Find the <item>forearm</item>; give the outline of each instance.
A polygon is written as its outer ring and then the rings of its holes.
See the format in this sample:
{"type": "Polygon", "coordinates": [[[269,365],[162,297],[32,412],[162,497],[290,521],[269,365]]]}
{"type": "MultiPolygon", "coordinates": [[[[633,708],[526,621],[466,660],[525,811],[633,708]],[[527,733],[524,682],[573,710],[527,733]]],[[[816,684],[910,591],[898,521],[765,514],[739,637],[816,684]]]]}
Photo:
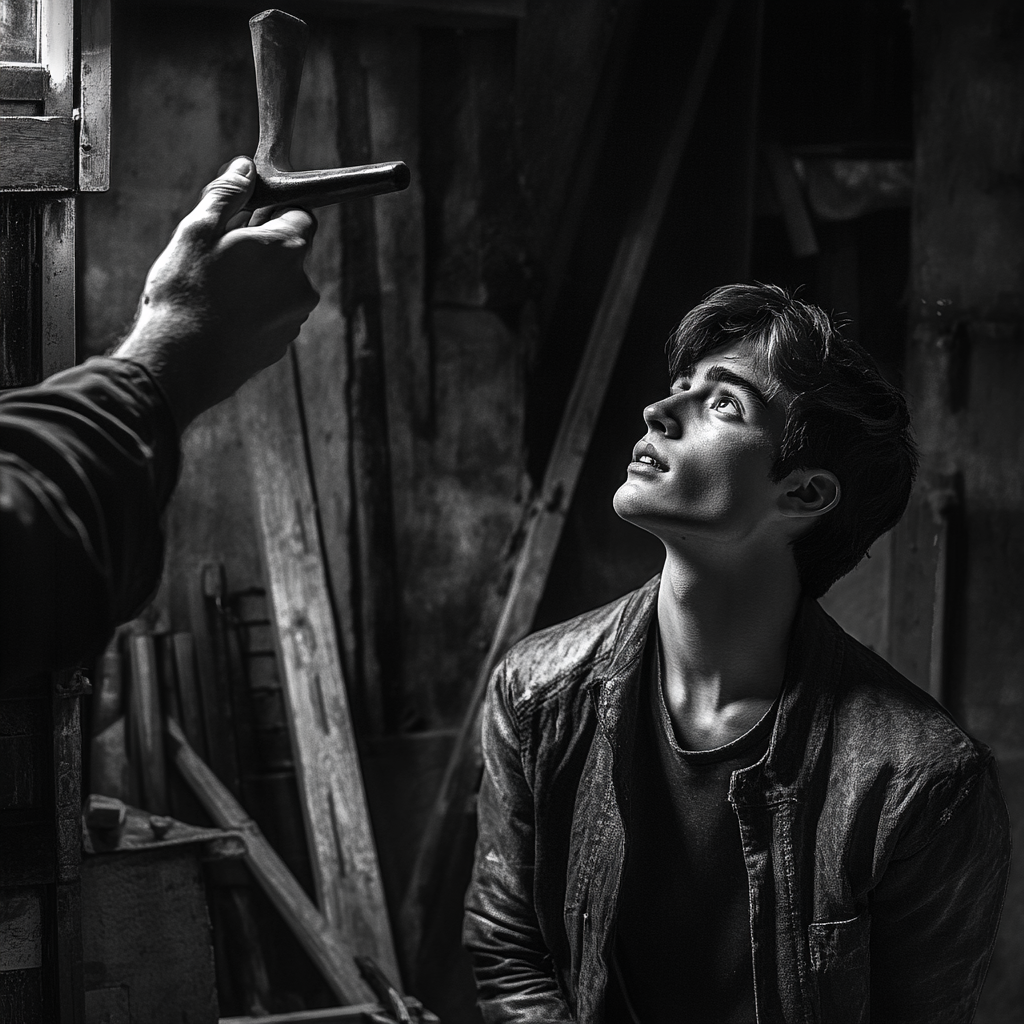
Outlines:
{"type": "Polygon", "coordinates": [[[0,658],[0,679],[5,683],[76,661],[100,648],[115,625],[133,614],[158,585],[164,547],[159,517],[175,483],[178,466],[178,439],[173,420],[160,392],[145,370],[128,361],[101,359],[57,375],[40,386],[11,392],[0,398],[0,620],[4,636],[0,658]]]}

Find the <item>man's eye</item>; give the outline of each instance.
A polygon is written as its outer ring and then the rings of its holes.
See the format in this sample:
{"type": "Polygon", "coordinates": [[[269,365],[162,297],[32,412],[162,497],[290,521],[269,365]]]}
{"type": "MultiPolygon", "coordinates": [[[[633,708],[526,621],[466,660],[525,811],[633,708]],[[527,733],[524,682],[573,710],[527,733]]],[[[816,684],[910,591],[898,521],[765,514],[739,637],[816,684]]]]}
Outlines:
{"type": "Polygon", "coordinates": [[[719,396],[712,400],[712,408],[717,411],[731,411],[737,413],[741,411],[738,401],[730,396],[719,396]]]}

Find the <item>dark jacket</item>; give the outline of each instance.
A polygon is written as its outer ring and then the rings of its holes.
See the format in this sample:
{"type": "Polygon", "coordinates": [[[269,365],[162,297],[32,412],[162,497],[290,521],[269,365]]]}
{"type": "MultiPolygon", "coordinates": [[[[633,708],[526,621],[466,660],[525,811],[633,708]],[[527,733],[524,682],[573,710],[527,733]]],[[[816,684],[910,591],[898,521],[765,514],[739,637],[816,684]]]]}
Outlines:
{"type": "Polygon", "coordinates": [[[179,439],[169,406],[155,381],[142,366],[122,359],[97,358],[47,379],[42,385],[0,394],[0,695],[13,683],[45,670],[71,665],[101,649],[117,624],[132,616],[156,589],[162,568],[164,540],[159,517],[175,485],[179,461],[179,439]]]}
{"type": "MultiPolygon", "coordinates": [[[[803,602],[795,626],[778,714],[767,754],[757,765],[733,773],[729,797],[739,822],[750,888],[751,934],[758,1023],[834,1021],[937,1024],[971,1020],[990,958],[1009,871],[1009,827],[990,752],[961,731],[939,704],[846,634],[812,601],[803,602]]],[[[473,881],[467,896],[465,940],[473,958],[485,1021],[601,1022],[620,880],[629,842],[628,784],[637,711],[641,656],[657,597],[658,580],[606,607],[532,636],[513,649],[492,680],[483,725],[484,775],[479,801],[479,837],[473,881]]]]}

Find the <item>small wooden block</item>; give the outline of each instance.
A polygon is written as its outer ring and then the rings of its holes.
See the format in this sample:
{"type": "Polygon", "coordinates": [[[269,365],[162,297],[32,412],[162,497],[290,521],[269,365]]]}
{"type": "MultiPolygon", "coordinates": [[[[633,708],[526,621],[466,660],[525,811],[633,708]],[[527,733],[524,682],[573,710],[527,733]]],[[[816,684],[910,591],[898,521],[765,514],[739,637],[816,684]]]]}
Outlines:
{"type": "Polygon", "coordinates": [[[75,186],[75,165],[74,124],[72,118],[59,116],[47,117],[15,116],[0,118],[0,191],[72,191],[75,186]]]}

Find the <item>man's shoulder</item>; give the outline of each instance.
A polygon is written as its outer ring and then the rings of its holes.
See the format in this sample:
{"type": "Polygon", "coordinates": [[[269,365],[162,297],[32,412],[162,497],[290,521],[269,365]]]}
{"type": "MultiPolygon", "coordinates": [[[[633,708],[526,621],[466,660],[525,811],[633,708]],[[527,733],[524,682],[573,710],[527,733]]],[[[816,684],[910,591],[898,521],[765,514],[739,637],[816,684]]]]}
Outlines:
{"type": "Polygon", "coordinates": [[[849,748],[849,754],[863,765],[876,760],[885,770],[914,777],[924,783],[928,778],[961,777],[980,772],[992,757],[989,749],[972,738],[937,700],[903,675],[876,652],[863,645],[836,626],[843,646],[843,658],[833,717],[837,743],[849,748]]]}
{"type": "Polygon", "coordinates": [[[653,602],[657,578],[644,586],[597,608],[531,634],[512,648],[503,663],[502,670],[509,697],[518,705],[533,704],[564,690],[585,684],[611,663],[623,640],[623,633],[629,631],[629,624],[647,602],[653,602]]]}

